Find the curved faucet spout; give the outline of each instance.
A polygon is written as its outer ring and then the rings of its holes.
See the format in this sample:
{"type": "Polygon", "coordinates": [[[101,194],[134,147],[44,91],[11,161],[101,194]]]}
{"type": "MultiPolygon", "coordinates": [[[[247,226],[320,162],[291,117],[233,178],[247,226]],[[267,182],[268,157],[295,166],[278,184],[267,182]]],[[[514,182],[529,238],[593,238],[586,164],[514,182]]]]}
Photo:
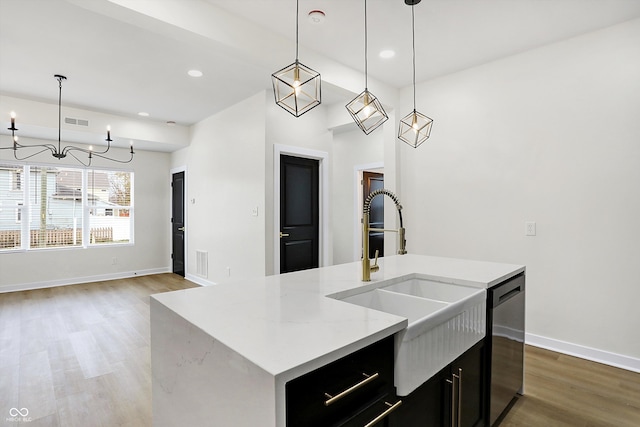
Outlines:
{"type": "Polygon", "coordinates": [[[377,262],[378,254],[376,250],[375,262],[372,266],[369,257],[369,231],[390,232],[397,232],[399,241],[398,254],[403,255],[407,253],[406,248],[405,230],[403,226],[402,211],[402,206],[394,193],[384,188],[371,192],[366,198],[363,205],[363,214],[362,259],[362,281],[371,281],[370,274],[379,270],[377,262]],[[379,195],[385,195],[393,200],[397,208],[400,222],[400,228],[396,230],[370,228],[370,210],[372,200],[379,195]]]}

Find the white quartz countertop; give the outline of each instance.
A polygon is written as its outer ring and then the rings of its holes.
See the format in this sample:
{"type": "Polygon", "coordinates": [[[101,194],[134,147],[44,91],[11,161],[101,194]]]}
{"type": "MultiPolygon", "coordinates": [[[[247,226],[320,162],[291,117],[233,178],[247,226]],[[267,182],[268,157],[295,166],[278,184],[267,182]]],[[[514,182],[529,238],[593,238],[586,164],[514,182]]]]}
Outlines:
{"type": "Polygon", "coordinates": [[[378,287],[385,281],[412,274],[418,274],[424,278],[462,285],[487,288],[499,283],[525,270],[525,266],[416,255],[405,255],[380,258],[380,272],[372,273],[372,282],[360,281],[361,262],[245,280],[236,282],[153,295],[154,299],[206,333],[275,377],[293,378],[323,365],[406,328],[408,319],[340,301],[326,295],[351,294],[378,287]]]}

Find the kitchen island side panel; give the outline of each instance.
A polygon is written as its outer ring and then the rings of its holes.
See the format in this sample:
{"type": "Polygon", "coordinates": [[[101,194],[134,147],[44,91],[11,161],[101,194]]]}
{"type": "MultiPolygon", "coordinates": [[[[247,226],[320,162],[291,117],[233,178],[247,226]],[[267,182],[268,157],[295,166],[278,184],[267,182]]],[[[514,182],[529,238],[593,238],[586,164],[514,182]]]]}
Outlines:
{"type": "Polygon", "coordinates": [[[150,302],[151,308],[152,409],[154,427],[185,425],[244,426],[258,426],[272,427],[276,426],[275,413],[275,384],[274,377],[184,319],[152,297],[150,302]]]}

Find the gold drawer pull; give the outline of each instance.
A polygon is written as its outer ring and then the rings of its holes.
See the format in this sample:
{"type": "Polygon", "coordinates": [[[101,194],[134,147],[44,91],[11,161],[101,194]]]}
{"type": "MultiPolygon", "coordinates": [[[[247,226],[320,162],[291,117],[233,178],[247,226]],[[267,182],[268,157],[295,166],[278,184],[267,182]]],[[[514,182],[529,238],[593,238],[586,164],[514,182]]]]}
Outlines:
{"type": "Polygon", "coordinates": [[[399,407],[402,403],[402,401],[400,400],[394,404],[393,405],[385,401],[384,404],[390,407],[387,409],[381,414],[364,426],[365,427],[369,427],[373,426],[399,407]]]}
{"type": "Polygon", "coordinates": [[[334,396],[327,393],[324,395],[329,399],[325,401],[325,406],[328,406],[367,384],[376,379],[379,375],[379,373],[375,373],[371,375],[368,375],[364,373],[363,374],[366,378],[360,382],[334,396]]]}

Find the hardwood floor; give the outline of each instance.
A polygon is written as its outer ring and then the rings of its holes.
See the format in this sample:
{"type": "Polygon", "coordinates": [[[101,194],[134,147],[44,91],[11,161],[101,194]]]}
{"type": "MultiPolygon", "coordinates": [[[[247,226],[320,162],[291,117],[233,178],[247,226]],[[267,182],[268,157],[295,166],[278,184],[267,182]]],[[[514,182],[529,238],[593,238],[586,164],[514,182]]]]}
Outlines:
{"type": "Polygon", "coordinates": [[[151,426],[151,387],[149,341],[149,294],[194,287],[192,283],[172,274],[161,274],[120,280],[19,292],[0,294],[0,425],[59,426],[151,426]],[[11,408],[28,409],[27,423],[13,420],[10,414],[11,408]]]}
{"type": "MultiPolygon", "coordinates": [[[[149,343],[149,294],[194,287],[192,283],[171,273],[127,279],[38,290],[0,294],[0,425],[59,426],[69,427],[80,426],[151,426],[151,381],[149,343]],[[27,408],[29,423],[13,421],[9,413],[12,408],[27,408]]],[[[640,426],[640,374],[630,372],[533,347],[526,346],[526,395],[518,399],[499,427],[531,426],[536,427],[557,426],[586,427],[615,426],[640,426]]]]}
{"type": "Polygon", "coordinates": [[[519,398],[501,423],[500,427],[534,426],[601,427],[640,427],[640,374],[531,346],[525,346],[525,395],[519,398]]]}

